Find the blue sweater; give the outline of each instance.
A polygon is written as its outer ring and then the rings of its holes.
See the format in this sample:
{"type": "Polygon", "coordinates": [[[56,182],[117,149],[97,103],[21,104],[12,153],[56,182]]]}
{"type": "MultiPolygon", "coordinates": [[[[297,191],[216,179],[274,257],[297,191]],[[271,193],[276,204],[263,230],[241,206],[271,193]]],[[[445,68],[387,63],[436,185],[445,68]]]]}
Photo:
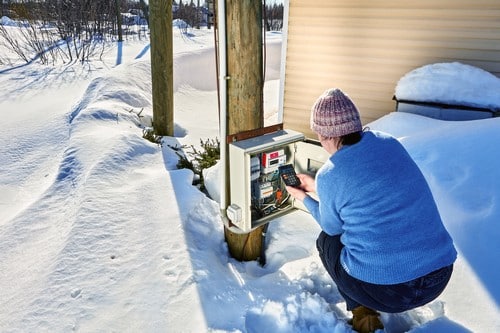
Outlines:
{"type": "Polygon", "coordinates": [[[308,195],[304,201],[305,205],[320,225],[324,232],[330,235],[341,235],[341,241],[344,245],[340,258],[342,266],[348,274],[362,281],[377,284],[394,284],[409,281],[453,263],[457,254],[450,236],[444,227],[430,189],[421,171],[400,143],[394,138],[382,133],[368,131],[363,133],[361,141],[351,146],[345,146],[331,156],[318,172],[316,176],[316,190],[319,202],[308,195]]]}

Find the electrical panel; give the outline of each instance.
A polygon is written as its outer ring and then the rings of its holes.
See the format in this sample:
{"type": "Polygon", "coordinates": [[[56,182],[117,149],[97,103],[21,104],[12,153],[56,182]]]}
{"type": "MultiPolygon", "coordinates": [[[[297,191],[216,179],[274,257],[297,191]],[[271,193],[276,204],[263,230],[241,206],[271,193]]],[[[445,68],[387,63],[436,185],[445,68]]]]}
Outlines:
{"type": "Polygon", "coordinates": [[[227,207],[226,214],[233,224],[243,231],[247,232],[273,219],[299,208],[304,209],[301,203],[296,202],[287,192],[278,170],[279,166],[287,164],[293,164],[297,173],[309,173],[312,177],[329,156],[317,142],[307,141],[303,134],[292,130],[280,130],[275,132],[244,140],[234,142],[229,145],[230,189],[231,204],[227,207]]]}

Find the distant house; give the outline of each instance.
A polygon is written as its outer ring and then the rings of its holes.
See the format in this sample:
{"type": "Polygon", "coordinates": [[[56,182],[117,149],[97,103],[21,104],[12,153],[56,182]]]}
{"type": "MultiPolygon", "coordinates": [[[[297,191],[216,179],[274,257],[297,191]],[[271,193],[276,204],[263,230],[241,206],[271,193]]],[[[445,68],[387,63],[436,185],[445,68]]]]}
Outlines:
{"type": "Polygon", "coordinates": [[[285,70],[282,92],[283,119],[285,127],[301,131],[310,137],[315,137],[309,128],[309,110],[316,99],[326,88],[339,87],[353,98],[361,112],[363,123],[367,123],[395,110],[395,103],[392,99],[397,82],[406,73],[423,65],[440,62],[460,62],[478,67],[500,77],[500,0],[421,0],[417,1],[387,0],[374,1],[358,0],[285,0],[285,33],[287,37],[283,47],[285,70]]]}

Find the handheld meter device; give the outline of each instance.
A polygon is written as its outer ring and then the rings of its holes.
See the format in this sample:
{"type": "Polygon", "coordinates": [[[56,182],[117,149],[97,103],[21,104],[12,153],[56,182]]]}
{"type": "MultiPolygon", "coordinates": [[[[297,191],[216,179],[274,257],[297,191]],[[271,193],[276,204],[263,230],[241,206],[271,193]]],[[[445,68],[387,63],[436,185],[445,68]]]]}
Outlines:
{"type": "Polygon", "coordinates": [[[297,176],[293,166],[290,164],[285,164],[287,165],[279,166],[279,172],[281,177],[287,186],[298,187],[299,187],[301,183],[299,178],[297,176]]]}

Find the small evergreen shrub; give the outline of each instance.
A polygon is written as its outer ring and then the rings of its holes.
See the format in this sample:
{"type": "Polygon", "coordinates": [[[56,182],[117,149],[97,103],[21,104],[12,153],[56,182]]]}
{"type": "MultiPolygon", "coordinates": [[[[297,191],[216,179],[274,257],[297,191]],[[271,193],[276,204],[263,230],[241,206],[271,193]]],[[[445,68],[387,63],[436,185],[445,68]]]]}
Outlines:
{"type": "Polygon", "coordinates": [[[162,136],[156,135],[156,134],[153,128],[149,127],[147,127],[143,129],[143,138],[149,141],[157,144],[160,146],[162,146],[162,136]]]}
{"type": "Polygon", "coordinates": [[[208,139],[204,141],[200,138],[200,149],[195,148],[194,145],[178,147],[174,147],[170,146],[170,148],[174,149],[179,159],[177,166],[180,169],[185,168],[190,169],[197,175],[197,179],[195,179],[195,185],[199,185],[201,191],[205,189],[203,175],[203,170],[215,165],[220,158],[220,143],[218,139],[215,139],[208,139]],[[189,149],[185,154],[181,153],[182,149],[189,149]]]}

